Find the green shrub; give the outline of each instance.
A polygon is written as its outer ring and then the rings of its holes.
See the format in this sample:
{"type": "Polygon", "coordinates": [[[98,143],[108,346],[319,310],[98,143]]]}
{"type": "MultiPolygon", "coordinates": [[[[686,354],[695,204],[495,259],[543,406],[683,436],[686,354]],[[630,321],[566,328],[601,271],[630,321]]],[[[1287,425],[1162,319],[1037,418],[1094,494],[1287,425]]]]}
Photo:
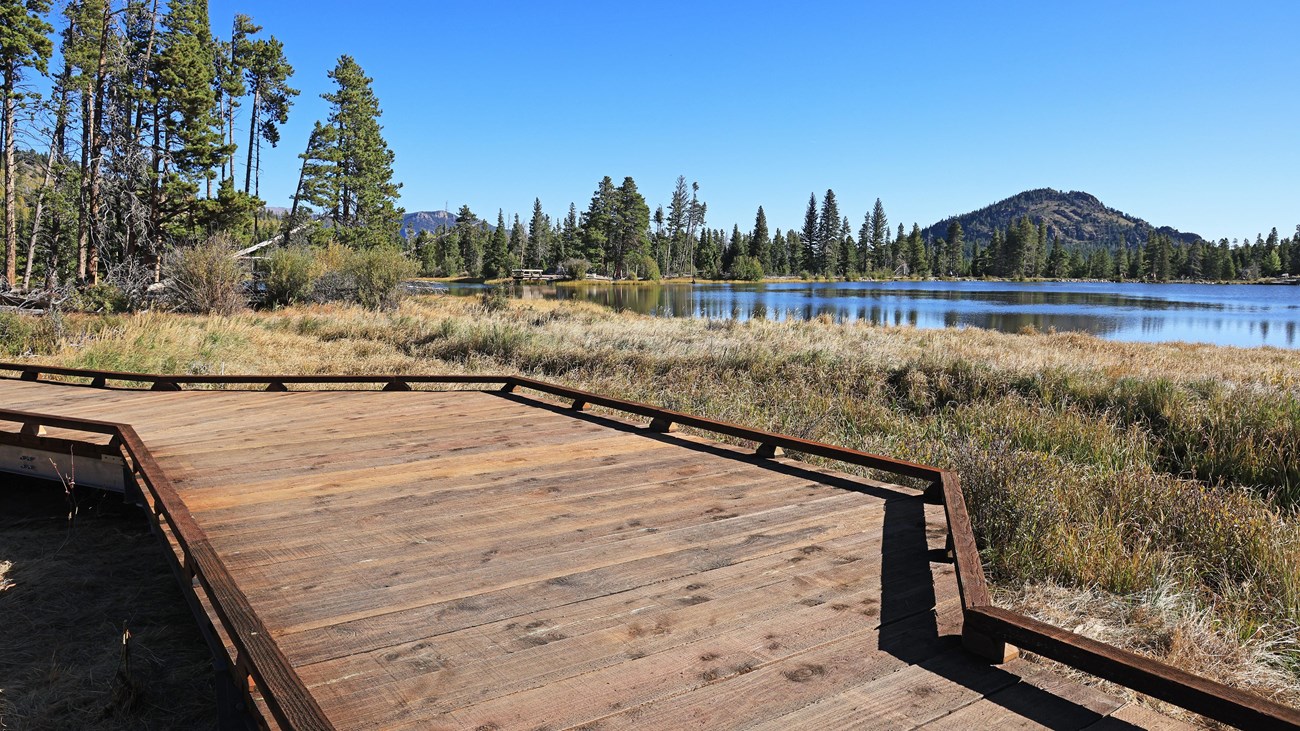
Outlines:
{"type": "Polygon", "coordinates": [[[404,281],[414,276],[418,267],[398,249],[387,247],[377,247],[353,252],[348,258],[343,273],[349,276],[355,286],[356,300],[367,309],[394,309],[402,298],[404,281]]]}
{"type": "Polygon", "coordinates": [[[166,296],[168,303],[178,311],[204,314],[229,315],[247,306],[249,277],[245,264],[234,256],[235,249],[229,237],[215,236],[196,246],[174,250],[167,258],[164,266],[167,283],[166,296]]]}
{"type": "Polygon", "coordinates": [[[759,281],[763,279],[764,275],[764,271],[761,263],[757,258],[746,255],[743,255],[736,258],[733,263],[731,273],[732,278],[739,280],[754,281],[759,281]]]}
{"type": "Polygon", "coordinates": [[[307,300],[311,295],[314,278],[312,274],[313,256],[310,250],[303,248],[282,248],[273,252],[269,258],[263,282],[265,289],[265,305],[288,305],[307,300]]]}
{"type": "Polygon", "coordinates": [[[127,311],[130,307],[129,299],[123,291],[116,285],[110,282],[101,282],[86,287],[78,292],[72,300],[71,305],[73,309],[85,312],[98,313],[110,313],[127,311]]]}
{"type": "Polygon", "coordinates": [[[629,273],[629,278],[656,281],[661,280],[661,271],[655,259],[647,254],[640,254],[632,257],[628,267],[629,273]]]}
{"type": "Polygon", "coordinates": [[[570,258],[561,263],[561,269],[572,279],[577,280],[581,280],[585,279],[590,270],[591,266],[588,260],[581,258],[570,258]]]}

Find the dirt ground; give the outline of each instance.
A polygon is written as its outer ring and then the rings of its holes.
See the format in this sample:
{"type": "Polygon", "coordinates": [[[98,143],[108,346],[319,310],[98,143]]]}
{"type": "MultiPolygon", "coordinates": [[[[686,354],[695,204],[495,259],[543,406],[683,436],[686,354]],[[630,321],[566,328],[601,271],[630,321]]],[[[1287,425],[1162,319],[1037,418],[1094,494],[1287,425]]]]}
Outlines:
{"type": "Polygon", "coordinates": [[[82,488],[71,502],[62,486],[0,473],[0,729],[205,729],[217,725],[211,657],[142,512],[112,494],[82,488]],[[124,651],[123,630],[131,635],[124,651]]]}

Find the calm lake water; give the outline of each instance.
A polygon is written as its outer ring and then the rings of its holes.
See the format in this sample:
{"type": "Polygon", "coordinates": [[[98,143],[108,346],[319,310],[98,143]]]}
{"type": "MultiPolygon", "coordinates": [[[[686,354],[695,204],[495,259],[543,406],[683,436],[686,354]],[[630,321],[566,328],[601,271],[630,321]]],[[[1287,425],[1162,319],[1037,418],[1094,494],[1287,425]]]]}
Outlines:
{"type": "MultiPolygon", "coordinates": [[[[1264,345],[1300,349],[1300,286],[1106,283],[902,282],[797,282],[756,284],[677,284],[622,286],[594,285],[573,287],[538,285],[515,286],[518,296],[526,298],[583,299],[624,310],[665,317],[806,320],[826,314],[838,322],[866,320],[879,324],[906,325],[927,328],[970,326],[1015,332],[1029,325],[1039,330],[1080,331],[1120,341],[1185,341],[1249,347],[1264,345]]],[[[453,285],[451,294],[472,295],[481,291],[479,285],[453,285]]]]}

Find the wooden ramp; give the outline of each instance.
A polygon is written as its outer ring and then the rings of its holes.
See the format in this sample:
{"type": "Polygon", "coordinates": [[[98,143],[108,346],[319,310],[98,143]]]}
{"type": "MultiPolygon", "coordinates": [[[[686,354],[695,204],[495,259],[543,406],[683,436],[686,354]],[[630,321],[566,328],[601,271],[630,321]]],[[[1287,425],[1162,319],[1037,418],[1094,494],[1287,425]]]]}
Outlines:
{"type": "MultiPolygon", "coordinates": [[[[963,614],[956,578],[943,549],[948,530],[943,507],[925,504],[918,491],[829,472],[538,400],[497,391],[134,391],[0,379],[0,408],[130,424],[157,463],[251,612],[240,632],[266,632],[287,664],[279,681],[304,687],[312,701],[294,712],[320,715],[319,727],[406,729],[621,729],[1030,728],[1079,729],[1176,728],[1181,724],[1018,660],[995,667],[963,650],[958,635],[963,614]]],[[[86,437],[52,428],[48,437],[86,437]]]]}

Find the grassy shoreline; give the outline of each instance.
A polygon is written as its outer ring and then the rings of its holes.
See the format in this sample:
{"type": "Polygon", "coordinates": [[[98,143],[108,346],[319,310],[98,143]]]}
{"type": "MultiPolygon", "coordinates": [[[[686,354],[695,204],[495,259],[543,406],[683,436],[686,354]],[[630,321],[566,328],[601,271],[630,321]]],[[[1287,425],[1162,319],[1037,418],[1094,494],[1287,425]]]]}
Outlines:
{"type": "Polygon", "coordinates": [[[418,297],[387,314],[333,304],[215,318],[164,314],[67,317],[61,329],[8,349],[36,348],[34,360],[78,367],[161,372],[293,372],[314,373],[517,372],[702,415],[956,469],[962,473],[984,557],[1002,601],[1075,625],[1092,623],[1122,644],[1292,703],[1300,698],[1300,468],[1289,455],[1300,454],[1300,352],[1201,345],[1118,343],[1079,334],[1012,335],[974,329],[924,330],[859,323],[678,320],[638,316],[577,302],[512,301],[486,308],[476,298],[418,297]]]}

